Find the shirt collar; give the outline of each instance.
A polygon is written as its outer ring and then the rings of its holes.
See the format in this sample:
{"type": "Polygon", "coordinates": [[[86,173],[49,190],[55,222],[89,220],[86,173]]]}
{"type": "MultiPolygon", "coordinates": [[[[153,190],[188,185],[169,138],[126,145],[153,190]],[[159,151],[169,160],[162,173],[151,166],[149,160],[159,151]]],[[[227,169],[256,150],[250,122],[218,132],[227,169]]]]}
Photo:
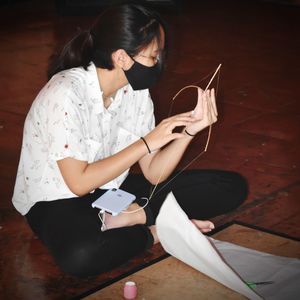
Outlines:
{"type": "Polygon", "coordinates": [[[89,103],[89,105],[94,113],[97,114],[103,113],[104,109],[104,104],[102,100],[102,97],[103,91],[102,91],[99,83],[98,78],[96,67],[93,62],[91,62],[87,69],[87,100],[89,103]]]}

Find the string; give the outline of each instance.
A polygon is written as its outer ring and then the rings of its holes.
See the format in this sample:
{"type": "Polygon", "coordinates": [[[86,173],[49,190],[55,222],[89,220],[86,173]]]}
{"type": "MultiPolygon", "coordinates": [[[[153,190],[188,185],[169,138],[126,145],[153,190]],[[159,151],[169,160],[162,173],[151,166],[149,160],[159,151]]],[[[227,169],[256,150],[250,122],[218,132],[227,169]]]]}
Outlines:
{"type": "MultiPolygon", "coordinates": [[[[155,191],[162,177],[169,162],[169,159],[167,162],[164,166],[164,167],[156,183],[151,192],[149,197],[149,201],[171,182],[177,177],[185,170],[195,161],[207,151],[211,135],[212,130],[211,110],[213,110],[214,109],[212,104],[210,100],[208,102],[209,110],[210,110],[208,114],[209,118],[209,122],[211,125],[209,125],[208,134],[205,146],[203,151],[201,152],[184,167],[174,176],[170,179],[155,193],[155,191]]],[[[174,102],[177,96],[184,90],[190,88],[197,88],[199,94],[199,91],[200,87],[199,86],[192,84],[194,85],[189,85],[184,87],[176,93],[174,97],[172,99],[168,116],[170,116],[172,111],[173,105],[174,102]]],[[[218,74],[217,81],[217,85],[216,89],[218,89],[219,83],[220,72],[221,64],[219,64],[219,65],[211,78],[204,91],[205,92],[206,92],[216,75],[218,74]]],[[[210,74],[206,76],[203,80],[207,78],[212,72],[210,74]]],[[[216,95],[217,97],[217,92],[216,95]]]]}
{"type": "Polygon", "coordinates": [[[146,201],[146,203],[141,207],[135,210],[131,211],[122,211],[122,213],[126,213],[129,214],[134,213],[143,209],[147,206],[149,202],[149,198],[145,197],[140,198],[143,199],[147,200],[146,201]]]}
{"type": "MultiPolygon", "coordinates": [[[[212,71],[205,76],[199,80],[185,87],[192,86],[194,86],[199,87],[195,85],[198,83],[203,82],[203,81],[211,76],[213,77],[214,71],[212,71]]],[[[174,98],[173,96],[171,104],[169,109],[168,116],[170,116],[173,108],[174,98]]],[[[218,72],[218,78],[216,90],[218,90],[218,88],[220,72],[218,72]]],[[[220,68],[221,64],[217,67],[220,68]]],[[[216,95],[217,97],[217,92],[216,95]]]]}
{"type": "MultiPolygon", "coordinates": [[[[212,125],[211,112],[214,108],[210,100],[208,102],[209,113],[208,111],[209,119],[209,126],[207,140],[203,151],[201,152],[184,167],[174,176],[170,179],[155,193],[161,178],[162,177],[169,162],[168,160],[163,169],[159,177],[148,198],[145,197],[141,198],[147,201],[145,205],[135,210],[128,212],[124,210],[122,213],[134,213],[145,208],[148,205],[149,201],[171,182],[177,177],[185,170],[195,161],[207,151],[211,135],[212,129],[212,125]]],[[[198,94],[200,87],[195,84],[206,79],[213,73],[212,77],[211,78],[204,91],[206,92],[216,75],[218,74],[217,80],[216,95],[217,96],[218,89],[219,83],[220,73],[221,63],[217,68],[214,73],[213,71],[198,81],[193,84],[184,87],[176,93],[172,100],[168,114],[168,117],[170,117],[173,108],[173,104],[177,96],[184,90],[190,88],[197,88],[198,94]]],[[[102,221],[101,217],[99,216],[101,220],[102,221]]]]}

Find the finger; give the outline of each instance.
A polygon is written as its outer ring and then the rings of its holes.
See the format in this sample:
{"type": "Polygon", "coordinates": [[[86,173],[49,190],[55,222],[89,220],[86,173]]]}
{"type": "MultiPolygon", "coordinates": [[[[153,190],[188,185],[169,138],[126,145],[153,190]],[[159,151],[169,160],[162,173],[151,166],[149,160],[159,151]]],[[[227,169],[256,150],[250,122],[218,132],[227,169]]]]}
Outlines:
{"type": "Polygon", "coordinates": [[[207,103],[208,109],[208,117],[209,125],[213,124],[215,122],[216,118],[214,110],[212,106],[212,104],[209,100],[207,103]]]}
{"type": "Polygon", "coordinates": [[[190,111],[186,112],[174,115],[175,116],[171,116],[170,118],[167,119],[170,119],[178,117],[187,117],[185,116],[190,117],[192,115],[193,111],[190,111]]]}
{"type": "Polygon", "coordinates": [[[190,122],[194,120],[195,119],[191,116],[178,116],[173,118],[172,118],[168,120],[169,124],[170,122],[179,121],[185,121],[190,122]]]}
{"type": "Polygon", "coordinates": [[[197,110],[197,114],[194,115],[198,118],[196,119],[203,119],[203,111],[204,107],[205,95],[204,91],[200,89],[199,91],[198,89],[198,94],[197,107],[196,105],[197,110]]]}
{"type": "Polygon", "coordinates": [[[209,103],[208,103],[206,94],[205,93],[203,100],[203,118],[209,119],[208,120],[210,123],[211,117],[209,107],[209,103]]]}
{"type": "Polygon", "coordinates": [[[182,114],[176,115],[167,119],[164,120],[164,123],[168,123],[176,121],[185,121],[190,122],[194,120],[194,115],[193,117],[192,112],[189,112],[189,114],[182,114]]]}
{"type": "Polygon", "coordinates": [[[187,126],[191,124],[193,122],[189,121],[185,121],[177,120],[179,121],[174,121],[167,125],[167,128],[171,130],[169,131],[172,131],[177,127],[187,126]]]}
{"type": "Polygon", "coordinates": [[[164,119],[163,121],[162,119],[162,123],[165,123],[173,120],[179,118],[191,118],[193,114],[193,111],[188,111],[188,112],[177,114],[164,119]]]}
{"type": "Polygon", "coordinates": [[[211,100],[212,106],[214,110],[215,115],[218,116],[217,108],[216,103],[215,91],[216,90],[212,89],[211,94],[211,100]]]}
{"type": "Polygon", "coordinates": [[[194,120],[202,120],[204,116],[203,111],[204,105],[204,101],[205,93],[201,91],[198,90],[198,95],[197,104],[194,110],[193,116],[194,120]]]}
{"type": "Polygon", "coordinates": [[[186,138],[186,134],[180,133],[172,133],[170,136],[170,141],[175,139],[186,138]]]}
{"type": "Polygon", "coordinates": [[[206,94],[207,102],[208,118],[208,123],[209,125],[213,124],[217,120],[215,112],[215,108],[213,106],[211,95],[213,95],[214,92],[211,90],[206,94]]]}
{"type": "Polygon", "coordinates": [[[190,123],[194,120],[193,119],[191,116],[187,116],[185,117],[180,117],[164,119],[158,126],[161,127],[167,127],[171,125],[169,124],[173,124],[175,122],[183,122],[190,123]]]}

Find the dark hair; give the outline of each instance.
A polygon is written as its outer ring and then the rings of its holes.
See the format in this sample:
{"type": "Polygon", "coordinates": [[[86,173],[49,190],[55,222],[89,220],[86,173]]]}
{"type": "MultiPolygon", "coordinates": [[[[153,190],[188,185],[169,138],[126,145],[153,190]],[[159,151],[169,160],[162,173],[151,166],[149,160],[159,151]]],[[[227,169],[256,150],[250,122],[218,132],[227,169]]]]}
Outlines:
{"type": "MultiPolygon", "coordinates": [[[[111,70],[114,68],[111,55],[115,51],[119,49],[124,49],[128,55],[133,56],[137,55],[140,51],[146,47],[156,38],[160,44],[161,38],[161,26],[165,32],[166,29],[163,21],[158,14],[139,5],[127,4],[112,7],[103,12],[89,31],[82,31],[78,34],[66,44],[59,55],[55,57],[48,69],[48,77],[50,78],[55,74],[63,70],[81,66],[86,69],[92,61],[97,67],[111,70]]],[[[159,63],[162,64],[161,58],[159,63]]],[[[165,52],[166,46],[163,51],[165,52]]]]}

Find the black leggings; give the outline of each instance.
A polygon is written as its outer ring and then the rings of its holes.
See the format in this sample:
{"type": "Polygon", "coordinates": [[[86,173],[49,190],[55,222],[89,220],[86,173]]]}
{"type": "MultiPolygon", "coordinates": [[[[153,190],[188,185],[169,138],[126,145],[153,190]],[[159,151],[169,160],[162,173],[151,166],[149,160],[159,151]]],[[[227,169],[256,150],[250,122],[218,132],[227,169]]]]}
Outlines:
{"type": "MultiPolygon", "coordinates": [[[[101,222],[98,217],[98,210],[91,207],[91,203],[106,191],[98,189],[93,193],[81,197],[36,203],[30,210],[26,216],[28,222],[35,234],[39,237],[49,250],[62,270],[72,275],[79,277],[93,276],[111,269],[123,263],[152,246],[153,238],[147,226],[153,224],[161,206],[167,194],[172,190],[178,202],[189,218],[206,219],[231,211],[240,205],[245,199],[247,195],[247,183],[238,173],[214,170],[194,170],[192,171],[185,171],[164,187],[164,183],[160,184],[156,190],[157,192],[146,208],[147,225],[138,225],[108,230],[101,233],[101,222]]],[[[120,188],[136,195],[138,199],[142,197],[149,197],[152,186],[140,174],[130,174],[120,188]]]]}

